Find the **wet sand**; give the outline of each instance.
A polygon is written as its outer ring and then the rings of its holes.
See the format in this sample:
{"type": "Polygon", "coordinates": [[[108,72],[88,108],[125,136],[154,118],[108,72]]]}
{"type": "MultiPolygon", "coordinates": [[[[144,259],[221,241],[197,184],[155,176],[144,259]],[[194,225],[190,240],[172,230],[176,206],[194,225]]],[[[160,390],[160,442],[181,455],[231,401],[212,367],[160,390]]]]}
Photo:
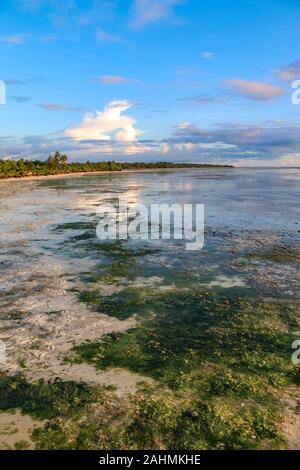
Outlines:
{"type": "Polygon", "coordinates": [[[30,450],[34,449],[34,444],[31,439],[31,435],[34,429],[43,426],[43,422],[34,419],[27,415],[23,415],[19,410],[8,412],[0,412],[0,450],[12,450],[16,448],[30,450]]]}
{"type": "MultiPolygon", "coordinates": [[[[134,314],[122,321],[80,301],[78,292],[98,288],[104,297],[131,288],[178,292],[201,286],[207,290],[254,289],[265,297],[274,295],[274,288],[279,302],[288,300],[299,301],[300,272],[298,263],[277,265],[273,263],[266,265],[257,261],[241,264],[240,257],[249,251],[271,249],[274,245],[287,244],[297,245],[299,240],[298,176],[293,172],[261,172],[259,184],[250,171],[243,173],[236,169],[194,170],[162,170],[131,170],[119,172],[102,172],[12,179],[19,184],[11,184],[11,180],[0,180],[0,338],[6,345],[6,363],[0,365],[2,371],[10,375],[22,373],[30,382],[40,378],[51,380],[57,377],[67,380],[81,381],[92,384],[115,386],[118,397],[134,393],[142,381],[153,383],[152,379],[123,369],[113,368],[103,371],[85,363],[77,364],[66,362],[65,358],[70,356],[73,347],[87,341],[100,340],[105,334],[123,332],[138,325],[134,314]],[[92,285],[87,283],[86,276],[98,270],[105,261],[105,255],[87,249],[87,241],[67,241],[86,232],[72,229],[74,223],[90,223],[95,226],[95,209],[99,203],[110,199],[112,194],[125,194],[132,200],[146,203],[182,200],[186,202],[202,202],[206,204],[206,244],[204,250],[189,257],[175,244],[158,244],[159,253],[140,259],[146,274],[137,270],[135,276],[128,280],[124,274],[113,284],[99,280],[92,285]],[[60,230],[54,227],[69,223],[71,228],[60,230]],[[267,193],[268,188],[280,188],[273,194],[267,193]],[[154,181],[153,173],[160,173],[154,181]]],[[[283,427],[291,448],[299,447],[299,421],[294,410],[297,402],[287,395],[285,399],[289,406],[283,427]]],[[[27,440],[32,423],[17,414],[15,418],[26,434],[7,439],[6,444],[13,446],[18,440],[27,440]]],[[[3,424],[8,423],[11,417],[2,413],[3,424]]]]}
{"type": "MultiPolygon", "coordinates": [[[[0,338],[6,345],[6,364],[0,368],[11,375],[21,372],[30,380],[59,378],[87,382],[92,384],[109,385],[116,385],[118,394],[130,393],[135,391],[137,383],[145,379],[140,376],[124,370],[101,372],[86,364],[69,364],[64,361],[65,355],[76,345],[89,340],[95,340],[108,333],[125,331],[135,325],[134,318],[122,321],[93,311],[85,306],[71,290],[79,284],[72,281],[72,277],[92,268],[96,261],[82,258],[79,263],[47,252],[43,244],[55,245],[58,237],[51,232],[51,223],[58,220],[67,207],[74,207],[74,200],[68,197],[63,200],[58,196],[51,195],[48,189],[40,189],[26,182],[18,192],[15,185],[13,191],[8,184],[0,188],[1,204],[1,268],[0,277],[1,283],[0,292],[2,317],[0,338]]],[[[112,292],[114,286],[107,286],[107,295],[112,292]]],[[[75,205],[83,202],[78,200],[75,205]]]]}

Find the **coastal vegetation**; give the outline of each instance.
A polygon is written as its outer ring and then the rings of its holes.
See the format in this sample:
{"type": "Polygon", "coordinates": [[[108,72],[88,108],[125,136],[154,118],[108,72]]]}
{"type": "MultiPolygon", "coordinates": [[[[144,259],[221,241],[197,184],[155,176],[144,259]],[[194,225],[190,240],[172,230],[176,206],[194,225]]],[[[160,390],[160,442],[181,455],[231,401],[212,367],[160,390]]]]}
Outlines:
{"type": "Polygon", "coordinates": [[[68,157],[60,152],[56,152],[52,155],[50,155],[46,161],[19,159],[21,160],[7,159],[0,159],[0,178],[14,178],[34,176],[41,176],[67,174],[82,172],[123,171],[121,170],[165,169],[196,168],[225,167],[230,167],[227,165],[200,164],[181,163],[161,162],[146,163],[144,162],[118,162],[114,161],[84,162],[68,162],[68,157]]]}

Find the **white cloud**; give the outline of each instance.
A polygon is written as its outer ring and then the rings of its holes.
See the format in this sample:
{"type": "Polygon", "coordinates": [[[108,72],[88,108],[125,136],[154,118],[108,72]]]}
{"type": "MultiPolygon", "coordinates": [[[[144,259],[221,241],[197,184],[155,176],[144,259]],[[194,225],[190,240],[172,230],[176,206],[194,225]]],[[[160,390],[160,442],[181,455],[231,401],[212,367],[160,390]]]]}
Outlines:
{"type": "Polygon", "coordinates": [[[129,142],[136,141],[137,137],[143,133],[134,127],[135,121],[132,117],[122,114],[133,105],[127,101],[113,101],[106,106],[103,111],[96,111],[96,113],[87,113],[79,125],[80,126],[67,128],[64,133],[66,137],[70,137],[76,140],[103,140],[107,141],[111,140],[115,140],[119,142],[129,142]]]}
{"type": "Polygon", "coordinates": [[[211,143],[199,143],[199,148],[208,149],[215,149],[224,150],[233,149],[237,148],[237,146],[233,144],[229,144],[222,142],[215,142],[211,143]]]}
{"type": "Polygon", "coordinates": [[[68,106],[64,104],[54,103],[48,102],[46,103],[42,103],[37,106],[39,107],[46,110],[46,111],[50,111],[69,112],[78,112],[82,111],[82,108],[80,107],[74,107],[68,106]]]}
{"type": "MultiPolygon", "coordinates": [[[[190,152],[194,151],[198,149],[215,150],[228,150],[237,149],[236,145],[228,144],[227,144],[223,142],[203,143],[199,143],[186,142],[182,143],[178,143],[174,144],[174,148],[179,151],[185,151],[190,152]]],[[[168,146],[169,148],[169,152],[170,150],[170,146],[168,146]]]]}
{"type": "Polygon", "coordinates": [[[205,60],[210,60],[214,58],[215,57],[215,53],[207,51],[206,51],[202,53],[202,58],[207,59],[205,60]]]}
{"type": "Polygon", "coordinates": [[[101,42],[112,43],[118,43],[123,41],[118,37],[105,32],[106,31],[100,30],[98,30],[96,34],[96,38],[101,42]]]}
{"type": "Polygon", "coordinates": [[[300,168],[300,153],[291,153],[281,156],[280,158],[272,159],[272,160],[259,157],[251,159],[247,159],[235,160],[234,163],[236,166],[253,167],[279,167],[283,168],[292,167],[300,168]]]}
{"type": "Polygon", "coordinates": [[[224,81],[224,84],[230,87],[241,95],[257,101],[267,101],[284,95],[283,89],[277,86],[268,83],[258,82],[241,79],[229,79],[224,81]]]}
{"type": "Polygon", "coordinates": [[[291,166],[295,167],[299,167],[300,165],[300,153],[291,153],[284,155],[280,158],[276,160],[275,161],[275,165],[286,167],[288,166],[291,167],[291,166]]]}
{"type": "Polygon", "coordinates": [[[187,151],[189,152],[195,150],[198,146],[198,144],[188,143],[177,143],[179,144],[174,144],[174,148],[179,151],[187,151]]]}
{"type": "Polygon", "coordinates": [[[171,149],[170,145],[166,144],[163,144],[161,149],[161,153],[164,155],[168,154],[169,153],[171,149]]]}
{"type": "Polygon", "coordinates": [[[96,77],[95,80],[98,81],[103,84],[108,85],[128,84],[138,83],[137,82],[137,80],[132,79],[128,79],[122,76],[112,75],[102,75],[104,76],[96,77]]]}
{"type": "Polygon", "coordinates": [[[179,123],[176,127],[179,129],[185,130],[183,129],[189,129],[191,125],[190,122],[187,121],[179,123]]]}
{"type": "Polygon", "coordinates": [[[278,76],[282,79],[282,80],[287,81],[298,79],[300,79],[300,60],[298,60],[276,71],[278,76]]]}
{"type": "Polygon", "coordinates": [[[12,45],[20,45],[24,43],[26,38],[26,35],[24,34],[14,34],[12,35],[0,36],[0,42],[12,45]]]}
{"type": "Polygon", "coordinates": [[[183,3],[183,0],[133,0],[132,9],[132,19],[130,25],[133,29],[138,29],[147,25],[158,21],[163,20],[173,15],[174,7],[183,3]]]}

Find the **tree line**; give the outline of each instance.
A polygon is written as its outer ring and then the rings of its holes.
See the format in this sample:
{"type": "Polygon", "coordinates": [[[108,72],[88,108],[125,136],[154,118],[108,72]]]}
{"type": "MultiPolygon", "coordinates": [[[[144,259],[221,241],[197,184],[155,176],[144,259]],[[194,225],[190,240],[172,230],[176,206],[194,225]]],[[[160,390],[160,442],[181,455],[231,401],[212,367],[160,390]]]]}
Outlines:
{"type": "Polygon", "coordinates": [[[42,176],[85,172],[118,171],[137,169],[137,170],[148,169],[205,168],[216,167],[229,167],[229,165],[200,164],[182,163],[160,162],[144,163],[146,162],[118,162],[114,161],[86,162],[68,162],[68,156],[57,151],[49,156],[46,161],[21,159],[17,160],[9,159],[0,159],[0,178],[35,176],[42,176]]]}

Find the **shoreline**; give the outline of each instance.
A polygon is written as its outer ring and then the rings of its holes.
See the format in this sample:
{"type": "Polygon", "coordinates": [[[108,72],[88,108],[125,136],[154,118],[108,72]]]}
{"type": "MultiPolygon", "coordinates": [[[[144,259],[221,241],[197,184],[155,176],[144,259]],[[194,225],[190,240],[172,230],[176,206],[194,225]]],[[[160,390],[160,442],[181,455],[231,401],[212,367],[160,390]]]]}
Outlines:
{"type": "MultiPolygon", "coordinates": [[[[27,176],[0,178],[0,182],[20,181],[24,180],[29,181],[40,180],[44,180],[56,178],[63,178],[80,176],[89,175],[104,174],[102,175],[113,174],[136,173],[171,172],[175,171],[190,170],[194,168],[188,167],[183,167],[181,168],[159,168],[137,169],[111,170],[85,172],[61,173],[53,175],[43,175],[27,176]]],[[[202,170],[221,169],[226,169],[231,170],[236,168],[234,167],[221,167],[216,166],[214,167],[195,167],[194,169],[202,170]]]]}
{"type": "Polygon", "coordinates": [[[238,169],[249,170],[284,170],[299,169],[300,167],[246,167],[224,166],[210,166],[208,167],[200,167],[162,168],[153,168],[135,169],[113,170],[86,171],[67,173],[60,173],[52,175],[37,175],[27,176],[5,177],[0,177],[0,185],[2,181],[3,182],[20,181],[27,180],[25,181],[45,180],[59,178],[67,178],[101,174],[105,175],[110,174],[139,173],[168,172],[185,171],[193,169],[202,170],[234,170],[238,169]]]}

